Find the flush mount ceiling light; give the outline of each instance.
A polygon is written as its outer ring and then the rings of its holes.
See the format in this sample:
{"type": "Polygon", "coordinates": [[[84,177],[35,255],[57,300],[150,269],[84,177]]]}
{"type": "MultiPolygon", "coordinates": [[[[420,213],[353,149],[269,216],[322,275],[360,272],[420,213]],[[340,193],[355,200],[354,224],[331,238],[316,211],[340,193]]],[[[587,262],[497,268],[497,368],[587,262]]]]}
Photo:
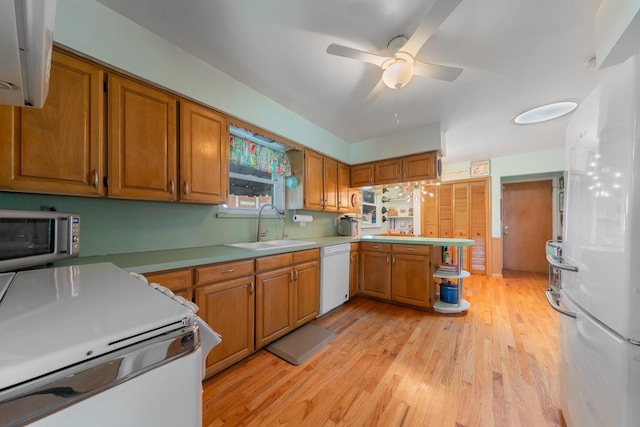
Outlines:
{"type": "Polygon", "coordinates": [[[517,124],[534,124],[558,118],[572,112],[577,107],[577,103],[572,101],[563,101],[537,107],[524,112],[516,116],[513,121],[517,124]]]}

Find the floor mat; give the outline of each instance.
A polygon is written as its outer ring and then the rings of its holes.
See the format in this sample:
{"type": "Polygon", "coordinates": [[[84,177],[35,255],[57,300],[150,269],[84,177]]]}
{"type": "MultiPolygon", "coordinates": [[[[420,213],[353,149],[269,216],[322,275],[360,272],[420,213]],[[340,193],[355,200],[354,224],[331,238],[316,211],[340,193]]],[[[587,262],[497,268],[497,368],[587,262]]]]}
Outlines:
{"type": "Polygon", "coordinates": [[[337,336],[335,333],[328,330],[308,323],[265,347],[266,350],[294,365],[299,365],[303,363],[337,336]]]}

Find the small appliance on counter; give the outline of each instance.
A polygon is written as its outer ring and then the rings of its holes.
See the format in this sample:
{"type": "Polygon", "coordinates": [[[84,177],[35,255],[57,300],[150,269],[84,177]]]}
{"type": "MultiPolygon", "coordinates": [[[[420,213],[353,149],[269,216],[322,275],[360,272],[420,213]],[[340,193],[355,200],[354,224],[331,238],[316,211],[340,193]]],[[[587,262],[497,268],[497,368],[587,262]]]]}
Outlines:
{"type": "Polygon", "coordinates": [[[338,231],[339,235],[344,236],[359,236],[359,223],[357,218],[353,216],[345,215],[339,219],[338,227],[338,231]]]}

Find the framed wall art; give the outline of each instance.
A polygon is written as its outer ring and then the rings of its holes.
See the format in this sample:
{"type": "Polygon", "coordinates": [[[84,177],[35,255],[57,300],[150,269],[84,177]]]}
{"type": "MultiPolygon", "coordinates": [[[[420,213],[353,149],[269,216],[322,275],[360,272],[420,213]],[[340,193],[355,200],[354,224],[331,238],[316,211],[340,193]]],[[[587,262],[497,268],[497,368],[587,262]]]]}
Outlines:
{"type": "Polygon", "coordinates": [[[490,175],[490,160],[480,160],[471,162],[470,169],[470,173],[471,177],[475,177],[488,176],[490,175]]]}

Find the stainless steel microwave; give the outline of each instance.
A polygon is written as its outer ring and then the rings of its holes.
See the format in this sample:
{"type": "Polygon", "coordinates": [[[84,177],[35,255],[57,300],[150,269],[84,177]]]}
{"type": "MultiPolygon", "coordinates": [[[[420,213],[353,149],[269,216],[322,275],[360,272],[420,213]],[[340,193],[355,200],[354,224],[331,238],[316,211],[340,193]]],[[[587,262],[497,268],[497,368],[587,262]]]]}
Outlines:
{"type": "Polygon", "coordinates": [[[53,211],[32,211],[0,210],[0,271],[11,271],[23,268],[47,264],[67,258],[78,256],[80,251],[80,215],[76,213],[68,213],[53,211]]]}

